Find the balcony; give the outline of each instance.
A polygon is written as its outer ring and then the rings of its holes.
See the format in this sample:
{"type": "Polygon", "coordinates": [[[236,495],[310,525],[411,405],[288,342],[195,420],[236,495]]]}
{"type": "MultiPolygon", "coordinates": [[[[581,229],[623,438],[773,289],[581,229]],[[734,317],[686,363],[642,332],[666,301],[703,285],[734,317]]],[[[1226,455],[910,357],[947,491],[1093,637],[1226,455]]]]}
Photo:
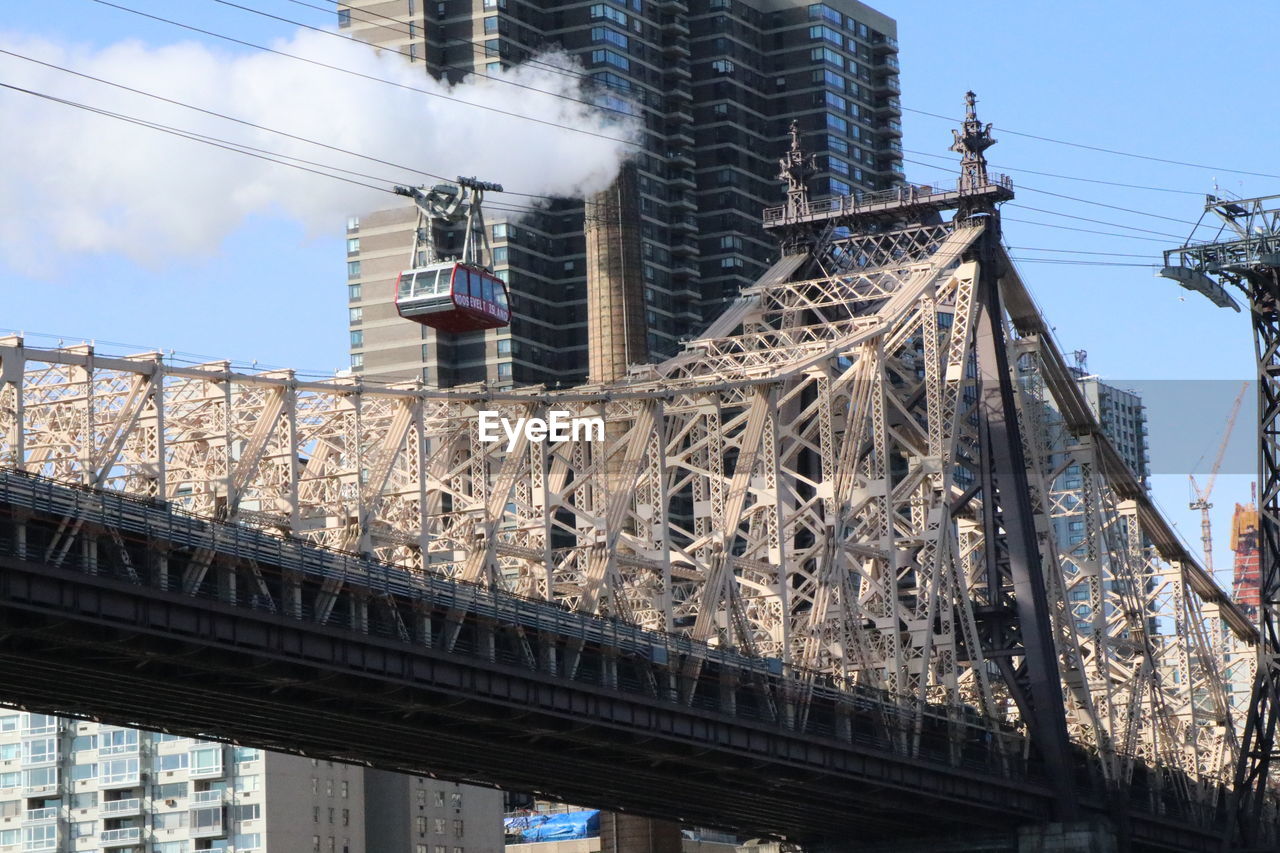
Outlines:
{"type": "Polygon", "coordinates": [[[873,88],[878,91],[889,91],[896,95],[901,93],[900,86],[896,75],[886,75],[875,82],[873,88]]]}
{"type": "Polygon", "coordinates": [[[193,838],[222,837],[226,835],[224,815],[224,808],[220,805],[192,808],[190,811],[188,825],[189,835],[193,838]]]}
{"type": "Polygon", "coordinates": [[[105,830],[101,832],[99,838],[101,846],[105,848],[130,846],[140,843],[142,830],[139,826],[117,829],[105,830]]]}
{"type": "Polygon", "coordinates": [[[193,804],[222,804],[224,796],[224,791],[220,790],[210,790],[208,791],[198,791],[193,793],[191,800],[193,804]]]}
{"type": "Polygon", "coordinates": [[[59,807],[46,807],[48,808],[30,809],[25,812],[23,819],[25,823],[32,823],[53,821],[57,819],[59,811],[59,807]]]}
{"type": "Polygon", "coordinates": [[[124,817],[137,815],[141,813],[142,802],[140,798],[131,798],[109,801],[104,801],[100,804],[99,811],[102,817],[124,817]]]}
{"type": "Polygon", "coordinates": [[[872,39],[872,48],[877,51],[896,51],[898,48],[898,41],[892,37],[884,35],[880,35],[872,39]]]}
{"type": "Polygon", "coordinates": [[[902,111],[900,99],[892,96],[877,101],[874,108],[879,113],[896,114],[900,115],[902,111]]]}

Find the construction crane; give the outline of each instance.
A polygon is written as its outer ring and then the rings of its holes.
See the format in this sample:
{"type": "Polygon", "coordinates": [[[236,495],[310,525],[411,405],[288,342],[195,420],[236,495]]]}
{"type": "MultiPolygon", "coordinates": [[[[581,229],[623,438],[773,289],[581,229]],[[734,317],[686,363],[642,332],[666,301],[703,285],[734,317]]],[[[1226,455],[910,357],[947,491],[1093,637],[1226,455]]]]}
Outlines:
{"type": "Polygon", "coordinates": [[[1258,502],[1259,580],[1258,628],[1260,636],[1258,658],[1228,808],[1230,812],[1222,847],[1223,851],[1270,850],[1260,836],[1261,818],[1270,795],[1273,767],[1280,766],[1277,731],[1280,726],[1280,195],[1238,200],[1207,196],[1202,217],[1214,217],[1220,229],[1216,240],[1205,242],[1189,239],[1180,247],[1165,251],[1161,275],[1203,295],[1219,307],[1241,310],[1230,290],[1245,299],[1253,331],[1258,383],[1258,448],[1260,492],[1258,502]]]}
{"type": "Polygon", "coordinates": [[[1245,381],[1234,400],[1226,425],[1209,477],[1203,490],[1199,488],[1194,474],[1189,475],[1190,487],[1193,496],[1188,509],[1201,511],[1201,527],[1204,569],[1212,575],[1213,567],[1211,522],[1209,510],[1213,507],[1209,500],[1219,473],[1240,408],[1249,383],[1245,381]]]}

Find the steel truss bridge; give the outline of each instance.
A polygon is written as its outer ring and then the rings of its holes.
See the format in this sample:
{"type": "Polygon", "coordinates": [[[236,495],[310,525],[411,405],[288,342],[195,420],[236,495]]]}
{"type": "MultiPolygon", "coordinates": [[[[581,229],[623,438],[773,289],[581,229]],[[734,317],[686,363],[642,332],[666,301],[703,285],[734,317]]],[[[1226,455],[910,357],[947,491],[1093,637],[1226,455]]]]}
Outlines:
{"type": "MultiPolygon", "coordinates": [[[[0,677],[10,703],[548,794],[563,799],[795,839],[883,839],[1002,830],[1047,820],[1107,820],[1135,849],[1216,850],[1233,823],[1226,812],[1240,742],[1224,685],[1253,682],[1260,634],[1181,544],[1103,431],[1001,243],[997,203],[1013,194],[1006,178],[988,178],[980,152],[991,142],[971,108],[955,147],[963,156],[959,185],[832,205],[823,219],[798,191],[770,218],[788,252],[701,337],[668,362],[634,368],[624,382],[559,391],[382,387],[347,378],[308,382],[287,371],[238,373],[224,363],[179,368],[155,353],[113,358],[86,346],[34,350],[16,336],[0,340],[0,677]],[[481,442],[477,413],[543,418],[550,410],[605,420],[605,441],[481,442]]],[[[1263,798],[1258,836],[1275,843],[1276,802],[1263,798]]],[[[794,146],[783,172],[801,187],[806,158],[794,146]]]]}

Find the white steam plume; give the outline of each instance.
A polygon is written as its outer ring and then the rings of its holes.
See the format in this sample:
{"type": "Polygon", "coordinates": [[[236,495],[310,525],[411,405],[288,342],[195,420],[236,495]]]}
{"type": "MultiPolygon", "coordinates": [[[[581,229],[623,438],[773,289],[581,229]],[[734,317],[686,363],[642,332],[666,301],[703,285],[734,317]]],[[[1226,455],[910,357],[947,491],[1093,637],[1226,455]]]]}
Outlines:
{"type": "MultiPolygon", "coordinates": [[[[134,88],[404,166],[445,176],[474,175],[520,192],[575,197],[601,190],[614,178],[638,133],[635,120],[557,96],[585,100],[578,66],[564,55],[552,54],[492,75],[530,88],[479,78],[454,87],[438,83],[398,54],[304,30],[273,47],[287,53],[550,123],[541,124],[265,53],[227,54],[193,42],[155,48],[130,41],[97,50],[0,33],[0,47],[134,88]]],[[[119,252],[146,264],[212,251],[251,214],[282,214],[304,223],[311,232],[332,232],[348,215],[403,203],[383,194],[0,88],[4,132],[0,134],[0,257],[23,272],[38,273],[57,267],[48,260],[69,252],[119,252]]],[[[434,183],[432,179],[187,110],[0,54],[0,81],[115,112],[379,177],[378,185],[434,183]]],[[[531,199],[490,194],[492,202],[529,205],[531,199]]]]}

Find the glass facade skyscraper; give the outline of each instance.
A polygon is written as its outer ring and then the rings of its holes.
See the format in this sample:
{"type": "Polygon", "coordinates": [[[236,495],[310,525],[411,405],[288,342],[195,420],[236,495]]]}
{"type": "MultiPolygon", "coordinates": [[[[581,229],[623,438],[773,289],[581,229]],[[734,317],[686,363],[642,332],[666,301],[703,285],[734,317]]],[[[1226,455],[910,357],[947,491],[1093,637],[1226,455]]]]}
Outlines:
{"type": "MultiPolygon", "coordinates": [[[[787,127],[797,121],[806,148],[818,155],[813,197],[891,187],[902,180],[896,22],[855,0],[810,4],[773,0],[603,0],[599,2],[551,2],[547,0],[350,0],[339,20],[350,35],[399,51],[434,77],[456,81],[526,59],[543,49],[560,48],[580,58],[596,98],[614,107],[632,103],[643,120],[643,148],[633,159],[639,184],[635,216],[641,237],[647,346],[653,359],[672,354],[767,268],[778,249],[761,227],[761,209],[782,202],[776,159],[788,145],[787,127]]],[[[557,203],[547,212],[508,222],[490,213],[497,271],[509,282],[514,317],[510,328],[447,336],[398,318],[391,300],[392,283],[407,261],[415,214],[407,207],[353,217],[348,228],[348,286],[352,369],[368,377],[448,386],[479,381],[494,385],[575,383],[586,376],[586,264],[581,203],[557,203]]],[[[498,163],[485,179],[502,180],[498,163]]]]}

